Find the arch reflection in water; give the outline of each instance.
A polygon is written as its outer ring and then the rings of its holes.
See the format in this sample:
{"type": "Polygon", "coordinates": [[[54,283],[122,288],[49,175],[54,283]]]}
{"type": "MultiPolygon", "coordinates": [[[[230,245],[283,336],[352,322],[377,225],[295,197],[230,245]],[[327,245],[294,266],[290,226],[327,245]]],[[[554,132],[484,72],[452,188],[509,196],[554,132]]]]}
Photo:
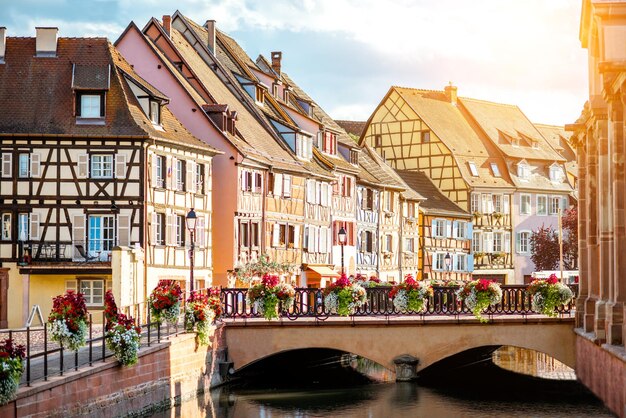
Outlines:
{"type": "Polygon", "coordinates": [[[493,363],[500,367],[515,372],[546,379],[572,380],[576,380],[576,375],[574,370],[549,355],[533,350],[516,347],[504,346],[494,352],[492,356],[493,363]]]}

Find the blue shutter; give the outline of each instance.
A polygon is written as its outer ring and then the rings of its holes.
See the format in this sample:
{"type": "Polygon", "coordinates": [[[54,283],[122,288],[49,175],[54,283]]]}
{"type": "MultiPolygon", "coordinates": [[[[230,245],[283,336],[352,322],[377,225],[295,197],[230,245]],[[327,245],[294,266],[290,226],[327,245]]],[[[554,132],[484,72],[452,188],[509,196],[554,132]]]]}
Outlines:
{"type": "Polygon", "coordinates": [[[467,257],[467,271],[469,272],[473,272],[474,270],[474,255],[472,254],[468,254],[467,257]]]}
{"type": "Polygon", "coordinates": [[[459,237],[459,222],[457,221],[453,221],[452,224],[452,237],[455,238],[459,237]]]}
{"type": "Polygon", "coordinates": [[[445,236],[448,237],[452,237],[452,225],[451,221],[447,220],[445,222],[446,231],[445,232],[445,236]]]}
{"type": "Polygon", "coordinates": [[[466,225],[467,229],[467,233],[466,237],[467,239],[472,240],[473,238],[473,226],[472,222],[467,222],[466,225]]]}
{"type": "Polygon", "coordinates": [[[431,237],[435,237],[436,235],[436,220],[433,220],[431,223],[431,237]]]}

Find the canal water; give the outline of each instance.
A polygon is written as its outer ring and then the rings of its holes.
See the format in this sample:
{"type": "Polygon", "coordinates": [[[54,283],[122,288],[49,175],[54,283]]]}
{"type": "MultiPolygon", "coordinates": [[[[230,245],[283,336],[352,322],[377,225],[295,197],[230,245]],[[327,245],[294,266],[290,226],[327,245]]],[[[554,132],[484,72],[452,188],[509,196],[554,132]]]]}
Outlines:
{"type": "Polygon", "coordinates": [[[495,347],[468,352],[429,369],[414,383],[402,383],[388,382],[391,375],[386,369],[365,359],[331,350],[304,350],[286,353],[259,363],[234,377],[233,383],[182,403],[171,410],[160,413],[157,417],[228,417],[237,418],[330,417],[334,418],[373,417],[612,417],[611,412],[576,380],[567,367],[541,354],[507,347],[499,349],[495,347]]]}

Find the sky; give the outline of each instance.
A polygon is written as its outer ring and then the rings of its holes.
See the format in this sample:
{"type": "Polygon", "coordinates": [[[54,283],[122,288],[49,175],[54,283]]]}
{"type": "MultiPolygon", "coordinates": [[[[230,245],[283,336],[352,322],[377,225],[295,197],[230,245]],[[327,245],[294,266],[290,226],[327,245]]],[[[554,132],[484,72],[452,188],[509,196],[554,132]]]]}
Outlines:
{"type": "Polygon", "coordinates": [[[172,2],[147,0],[0,0],[0,26],[7,26],[7,36],[34,36],[36,26],[58,26],[60,36],[107,36],[113,43],[132,19],[141,29],[152,15],[158,19],[177,10],[201,24],[208,19],[216,19],[218,28],[234,37],[254,60],[260,53],[269,58],[271,51],[283,51],[282,67],[307,93],[335,119],[367,120],[392,85],[435,90],[441,90],[452,81],[460,96],[518,105],[533,122],[561,125],[575,122],[588,95],[586,52],[580,45],[578,34],[582,0],[249,0],[179,0],[172,2]]]}

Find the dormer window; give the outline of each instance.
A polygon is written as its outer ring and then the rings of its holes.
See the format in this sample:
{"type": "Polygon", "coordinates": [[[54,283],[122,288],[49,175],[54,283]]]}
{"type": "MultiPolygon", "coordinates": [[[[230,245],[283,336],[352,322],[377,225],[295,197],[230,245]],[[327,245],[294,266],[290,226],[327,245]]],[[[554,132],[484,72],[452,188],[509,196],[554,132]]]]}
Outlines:
{"type": "Polygon", "coordinates": [[[471,160],[468,164],[472,176],[476,177],[480,176],[479,175],[476,164],[472,161],[471,160]]]}
{"type": "Polygon", "coordinates": [[[101,118],[105,116],[104,111],[105,110],[104,101],[105,96],[103,92],[86,92],[82,93],[77,93],[76,102],[76,113],[77,117],[85,119],[94,118],[101,118]]]}
{"type": "Polygon", "coordinates": [[[555,163],[551,166],[550,167],[549,176],[550,174],[550,180],[553,182],[561,182],[563,179],[564,175],[562,167],[555,163]]]}
{"type": "Polygon", "coordinates": [[[283,91],[283,101],[286,103],[290,102],[289,101],[289,90],[286,88],[284,88],[283,91]]]}
{"type": "Polygon", "coordinates": [[[519,138],[513,137],[511,139],[511,145],[514,147],[519,147],[519,138]]]}
{"type": "Polygon", "coordinates": [[[430,141],[430,131],[422,131],[421,134],[421,142],[424,143],[429,143],[430,141]]]}
{"type": "Polygon", "coordinates": [[[260,86],[256,86],[255,95],[255,100],[257,103],[258,104],[263,105],[264,103],[264,97],[263,88],[260,86]]]}
{"type": "Polygon", "coordinates": [[[520,179],[522,179],[526,180],[530,178],[530,167],[525,161],[521,161],[518,165],[517,170],[517,174],[520,179]]]}
{"type": "Polygon", "coordinates": [[[326,131],[328,132],[324,132],[324,138],[322,146],[322,151],[331,155],[335,155],[336,153],[336,145],[337,140],[336,138],[336,134],[326,131]]]}
{"type": "Polygon", "coordinates": [[[156,101],[151,100],[150,102],[149,113],[149,117],[152,123],[156,125],[160,125],[161,120],[160,116],[160,103],[156,101]]]}
{"type": "Polygon", "coordinates": [[[358,160],[359,154],[360,153],[356,150],[350,150],[350,160],[351,164],[356,165],[360,164],[359,163],[359,158],[358,160]]]}
{"type": "Polygon", "coordinates": [[[501,174],[498,166],[496,163],[492,163],[490,164],[492,172],[494,177],[501,177],[501,174]]]}
{"type": "Polygon", "coordinates": [[[308,136],[300,134],[297,134],[296,145],[296,152],[299,158],[303,158],[309,160],[312,158],[312,138],[308,136]]]}
{"type": "Polygon", "coordinates": [[[539,149],[539,141],[535,140],[532,140],[531,145],[533,149],[539,149]]]}

